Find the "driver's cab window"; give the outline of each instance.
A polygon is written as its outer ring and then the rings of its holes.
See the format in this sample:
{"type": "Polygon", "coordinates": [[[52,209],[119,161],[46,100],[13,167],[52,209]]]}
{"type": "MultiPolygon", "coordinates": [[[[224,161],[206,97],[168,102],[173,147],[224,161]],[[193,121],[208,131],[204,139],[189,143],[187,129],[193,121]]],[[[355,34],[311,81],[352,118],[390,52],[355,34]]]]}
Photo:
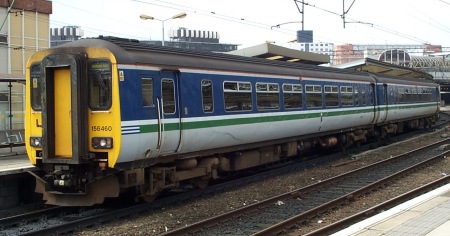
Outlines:
{"type": "Polygon", "coordinates": [[[92,110],[106,110],[111,107],[112,93],[111,63],[106,60],[97,60],[89,62],[88,70],[89,90],[89,105],[92,110]]]}

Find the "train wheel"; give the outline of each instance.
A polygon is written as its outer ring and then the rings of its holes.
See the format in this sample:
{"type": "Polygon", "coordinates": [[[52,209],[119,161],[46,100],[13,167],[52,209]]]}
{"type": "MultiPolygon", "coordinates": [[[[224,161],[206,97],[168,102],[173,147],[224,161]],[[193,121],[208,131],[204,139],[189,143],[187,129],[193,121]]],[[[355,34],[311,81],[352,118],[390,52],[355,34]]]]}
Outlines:
{"type": "MultiPolygon", "coordinates": [[[[138,196],[144,201],[147,202],[153,202],[159,195],[161,191],[157,190],[158,189],[153,189],[153,191],[150,189],[149,184],[144,184],[140,185],[140,193],[142,194],[138,196]]],[[[137,198],[136,200],[138,200],[137,198]]]]}
{"type": "Polygon", "coordinates": [[[142,198],[144,201],[149,203],[154,201],[159,195],[159,192],[155,194],[146,194],[142,195],[142,198]]]}
{"type": "Polygon", "coordinates": [[[209,179],[198,178],[194,180],[195,185],[199,188],[202,189],[206,188],[209,184],[209,179]]]}

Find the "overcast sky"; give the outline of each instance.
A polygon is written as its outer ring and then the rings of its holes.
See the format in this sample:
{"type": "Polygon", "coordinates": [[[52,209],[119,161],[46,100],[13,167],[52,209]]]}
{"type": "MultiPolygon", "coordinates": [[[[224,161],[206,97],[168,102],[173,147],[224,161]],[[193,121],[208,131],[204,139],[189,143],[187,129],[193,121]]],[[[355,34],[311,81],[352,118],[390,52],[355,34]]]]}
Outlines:
{"type": "MultiPolygon", "coordinates": [[[[164,22],[165,30],[165,41],[169,40],[168,34],[169,30],[183,27],[193,30],[219,31],[221,43],[239,44],[241,48],[263,43],[267,41],[273,41],[277,44],[283,44],[296,38],[296,31],[302,29],[302,16],[293,0],[228,0],[224,1],[212,0],[81,0],[74,1],[53,0],[53,13],[50,18],[52,27],[61,27],[69,25],[81,26],[84,31],[85,37],[95,37],[99,35],[105,35],[146,40],[162,40],[162,22],[155,20],[141,20],[138,15],[143,14],[152,16],[157,19],[165,20],[181,12],[186,12],[188,17],[181,19],[171,19],[164,22]]],[[[345,28],[341,16],[343,12],[343,0],[304,0],[306,4],[304,10],[304,30],[314,30],[314,42],[330,42],[336,45],[349,43],[356,44],[421,44],[425,43],[443,45],[445,51],[450,51],[450,0],[345,0],[346,21],[345,28]]]]}

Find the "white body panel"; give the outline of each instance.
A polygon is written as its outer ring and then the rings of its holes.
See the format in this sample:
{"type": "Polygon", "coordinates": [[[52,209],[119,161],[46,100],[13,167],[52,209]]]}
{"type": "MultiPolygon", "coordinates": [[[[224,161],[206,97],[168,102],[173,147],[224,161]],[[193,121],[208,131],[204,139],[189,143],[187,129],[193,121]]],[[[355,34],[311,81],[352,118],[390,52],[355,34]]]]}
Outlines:
{"type": "MultiPolygon", "coordinates": [[[[370,124],[373,119],[373,113],[352,113],[347,115],[329,116],[323,111],[316,110],[312,111],[282,112],[273,113],[234,115],[182,119],[183,123],[217,120],[244,118],[260,118],[266,116],[276,116],[315,113],[323,114],[318,117],[294,120],[274,121],[248,124],[221,126],[183,130],[182,133],[182,144],[179,153],[187,153],[197,151],[259,142],[318,133],[360,126],[370,124]]],[[[165,153],[159,152],[157,148],[158,138],[157,132],[152,133],[128,134],[122,136],[122,151],[118,162],[127,162],[146,158],[145,153],[148,153],[147,157],[155,157],[161,155],[168,155],[174,153],[165,153]]],[[[166,131],[166,139],[162,141],[166,145],[177,145],[179,144],[170,140],[179,140],[176,138],[170,139],[171,136],[178,135],[178,131],[166,131]]],[[[137,121],[135,122],[123,122],[121,126],[137,124],[150,124],[147,122],[137,121]]],[[[345,109],[335,109],[333,112],[345,109]]],[[[174,122],[167,119],[166,122],[174,122]]],[[[151,123],[156,125],[156,121],[151,123]]],[[[177,122],[178,118],[173,120],[177,122]]]]}

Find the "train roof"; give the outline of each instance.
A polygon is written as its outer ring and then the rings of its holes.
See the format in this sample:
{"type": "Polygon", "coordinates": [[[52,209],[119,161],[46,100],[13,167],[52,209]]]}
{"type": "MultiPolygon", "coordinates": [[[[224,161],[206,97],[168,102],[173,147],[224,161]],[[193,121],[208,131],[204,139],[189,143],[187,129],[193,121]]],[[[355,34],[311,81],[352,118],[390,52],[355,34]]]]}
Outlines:
{"type": "Polygon", "coordinates": [[[66,48],[93,47],[101,47],[106,48],[112,52],[119,64],[142,65],[149,64],[160,67],[164,69],[176,69],[180,68],[234,71],[253,73],[273,74],[304,77],[329,78],[375,82],[391,82],[394,80],[401,84],[406,84],[412,81],[425,84],[430,83],[430,81],[422,81],[409,78],[407,79],[379,74],[379,75],[347,69],[341,69],[335,68],[272,60],[219,53],[212,53],[169,47],[164,47],[153,45],[143,44],[136,40],[111,37],[101,37],[97,38],[82,39],[55,47],[54,50],[65,50],[66,48]]]}
{"type": "Polygon", "coordinates": [[[254,73],[275,74],[305,77],[329,77],[352,80],[372,81],[373,79],[367,73],[350,70],[342,69],[279,61],[219,53],[211,53],[177,48],[143,44],[136,40],[123,39],[110,37],[102,37],[96,38],[82,39],[61,45],[52,49],[57,50],[63,50],[67,48],[90,47],[104,47],[111,51],[119,64],[124,64],[139,65],[150,64],[164,68],[171,69],[182,67],[182,68],[220,70],[225,70],[254,73]]]}

